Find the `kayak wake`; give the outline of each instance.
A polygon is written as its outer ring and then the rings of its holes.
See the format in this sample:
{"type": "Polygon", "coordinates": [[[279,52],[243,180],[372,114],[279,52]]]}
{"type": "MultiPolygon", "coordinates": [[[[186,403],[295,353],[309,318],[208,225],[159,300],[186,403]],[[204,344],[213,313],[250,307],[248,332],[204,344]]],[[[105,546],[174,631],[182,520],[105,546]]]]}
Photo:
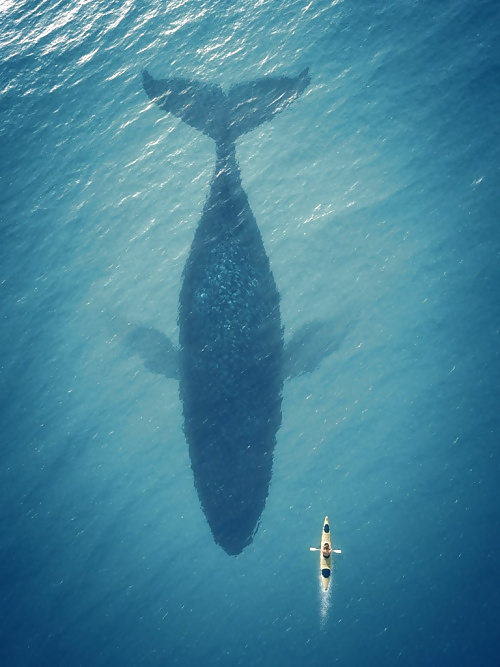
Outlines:
{"type": "Polygon", "coordinates": [[[328,619],[329,610],[331,605],[331,596],[332,586],[329,586],[327,590],[324,590],[321,575],[319,578],[320,610],[320,627],[322,631],[325,626],[328,619]]]}

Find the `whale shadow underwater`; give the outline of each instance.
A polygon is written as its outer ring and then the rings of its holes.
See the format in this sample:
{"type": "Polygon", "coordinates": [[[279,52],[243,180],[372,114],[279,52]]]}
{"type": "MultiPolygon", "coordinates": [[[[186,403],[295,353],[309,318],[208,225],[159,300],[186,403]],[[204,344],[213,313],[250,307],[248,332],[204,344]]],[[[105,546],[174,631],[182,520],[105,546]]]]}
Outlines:
{"type": "Polygon", "coordinates": [[[155,80],[147,71],[143,71],[143,85],[148,97],[165,112],[173,114],[213,139],[216,144],[216,162],[209,191],[184,270],[179,302],[179,350],[158,330],[139,326],[132,328],[126,336],[127,345],[143,357],[147,369],[179,380],[185,431],[196,490],[214,539],[229,555],[237,555],[252,541],[265,506],[272,474],[273,453],[282,418],[282,390],[285,377],[313,370],[323,358],[339,345],[339,340],[327,342],[329,323],[306,325],[298,333],[288,348],[306,348],[312,339],[321,340],[321,352],[308,356],[302,366],[293,361],[285,348],[280,312],[280,297],[258,227],[242,185],[235,150],[236,138],[270,120],[300,96],[310,83],[309,69],[305,69],[296,77],[265,77],[252,82],[232,86],[226,94],[220,86],[177,78],[155,80]]]}

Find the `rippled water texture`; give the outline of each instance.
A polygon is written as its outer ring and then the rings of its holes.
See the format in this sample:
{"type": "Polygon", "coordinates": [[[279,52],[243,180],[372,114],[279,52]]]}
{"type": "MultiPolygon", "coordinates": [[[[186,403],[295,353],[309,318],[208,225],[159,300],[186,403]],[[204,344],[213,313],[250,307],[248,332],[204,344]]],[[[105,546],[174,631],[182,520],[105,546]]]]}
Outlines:
{"type": "Polygon", "coordinates": [[[213,665],[493,665],[500,664],[497,547],[499,529],[498,458],[499,306],[499,7],[495,2],[248,1],[238,2],[0,2],[1,223],[0,266],[0,375],[2,439],[0,474],[0,663],[8,666],[213,665]],[[269,495],[256,537],[240,556],[230,557],[214,543],[195,491],[183,426],[177,381],[147,370],[139,351],[123,343],[132,326],[158,331],[178,344],[177,316],[182,273],[207,194],[215,160],[214,142],[153,105],[142,90],[141,73],[146,66],[154,77],[190,77],[228,87],[264,76],[294,76],[309,66],[312,84],[290,109],[238,140],[235,148],[242,179],[280,294],[285,343],[298,332],[314,331],[315,346],[296,344],[296,353],[311,367],[329,350],[317,369],[286,381],[269,495]],[[318,597],[317,539],[326,513],[339,549],[328,602],[318,597]]]}

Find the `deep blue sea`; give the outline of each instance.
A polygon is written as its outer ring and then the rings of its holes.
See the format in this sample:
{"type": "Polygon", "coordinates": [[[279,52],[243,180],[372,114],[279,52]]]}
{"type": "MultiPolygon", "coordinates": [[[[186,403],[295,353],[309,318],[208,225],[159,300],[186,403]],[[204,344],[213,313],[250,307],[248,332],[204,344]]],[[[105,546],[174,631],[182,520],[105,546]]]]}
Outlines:
{"type": "Polygon", "coordinates": [[[218,0],[124,0],[0,0],[1,181],[0,318],[1,463],[0,468],[0,665],[8,667],[263,666],[495,666],[500,664],[500,450],[500,218],[500,4],[492,0],[218,0]],[[228,86],[266,76],[294,76],[309,66],[312,78],[309,88],[287,111],[238,140],[236,150],[242,178],[280,292],[285,341],[309,322],[328,321],[328,354],[314,371],[286,381],[269,497],[253,542],[237,557],[228,556],[213,540],[195,490],[184,432],[178,382],[150,372],[122,339],[129,326],[153,327],[178,342],[178,303],[184,267],[207,194],[215,159],[214,141],[152,105],[142,89],[141,72],[146,67],[155,77],[185,77],[228,86]],[[340,548],[328,598],[319,593],[317,547],[324,515],[329,514],[334,545],[340,548]]]}

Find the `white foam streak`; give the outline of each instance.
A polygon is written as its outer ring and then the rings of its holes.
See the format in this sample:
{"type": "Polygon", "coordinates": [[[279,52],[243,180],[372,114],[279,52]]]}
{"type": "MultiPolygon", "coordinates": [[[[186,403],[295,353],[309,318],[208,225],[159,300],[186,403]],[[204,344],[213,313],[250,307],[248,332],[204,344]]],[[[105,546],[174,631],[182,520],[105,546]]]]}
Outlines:
{"type": "Polygon", "coordinates": [[[331,600],[332,582],[326,591],[323,589],[321,575],[319,577],[320,607],[320,626],[323,630],[325,626],[328,619],[328,614],[331,604],[331,600]]]}
{"type": "Polygon", "coordinates": [[[0,13],[6,12],[11,8],[14,6],[14,0],[0,0],[0,13]]]}

